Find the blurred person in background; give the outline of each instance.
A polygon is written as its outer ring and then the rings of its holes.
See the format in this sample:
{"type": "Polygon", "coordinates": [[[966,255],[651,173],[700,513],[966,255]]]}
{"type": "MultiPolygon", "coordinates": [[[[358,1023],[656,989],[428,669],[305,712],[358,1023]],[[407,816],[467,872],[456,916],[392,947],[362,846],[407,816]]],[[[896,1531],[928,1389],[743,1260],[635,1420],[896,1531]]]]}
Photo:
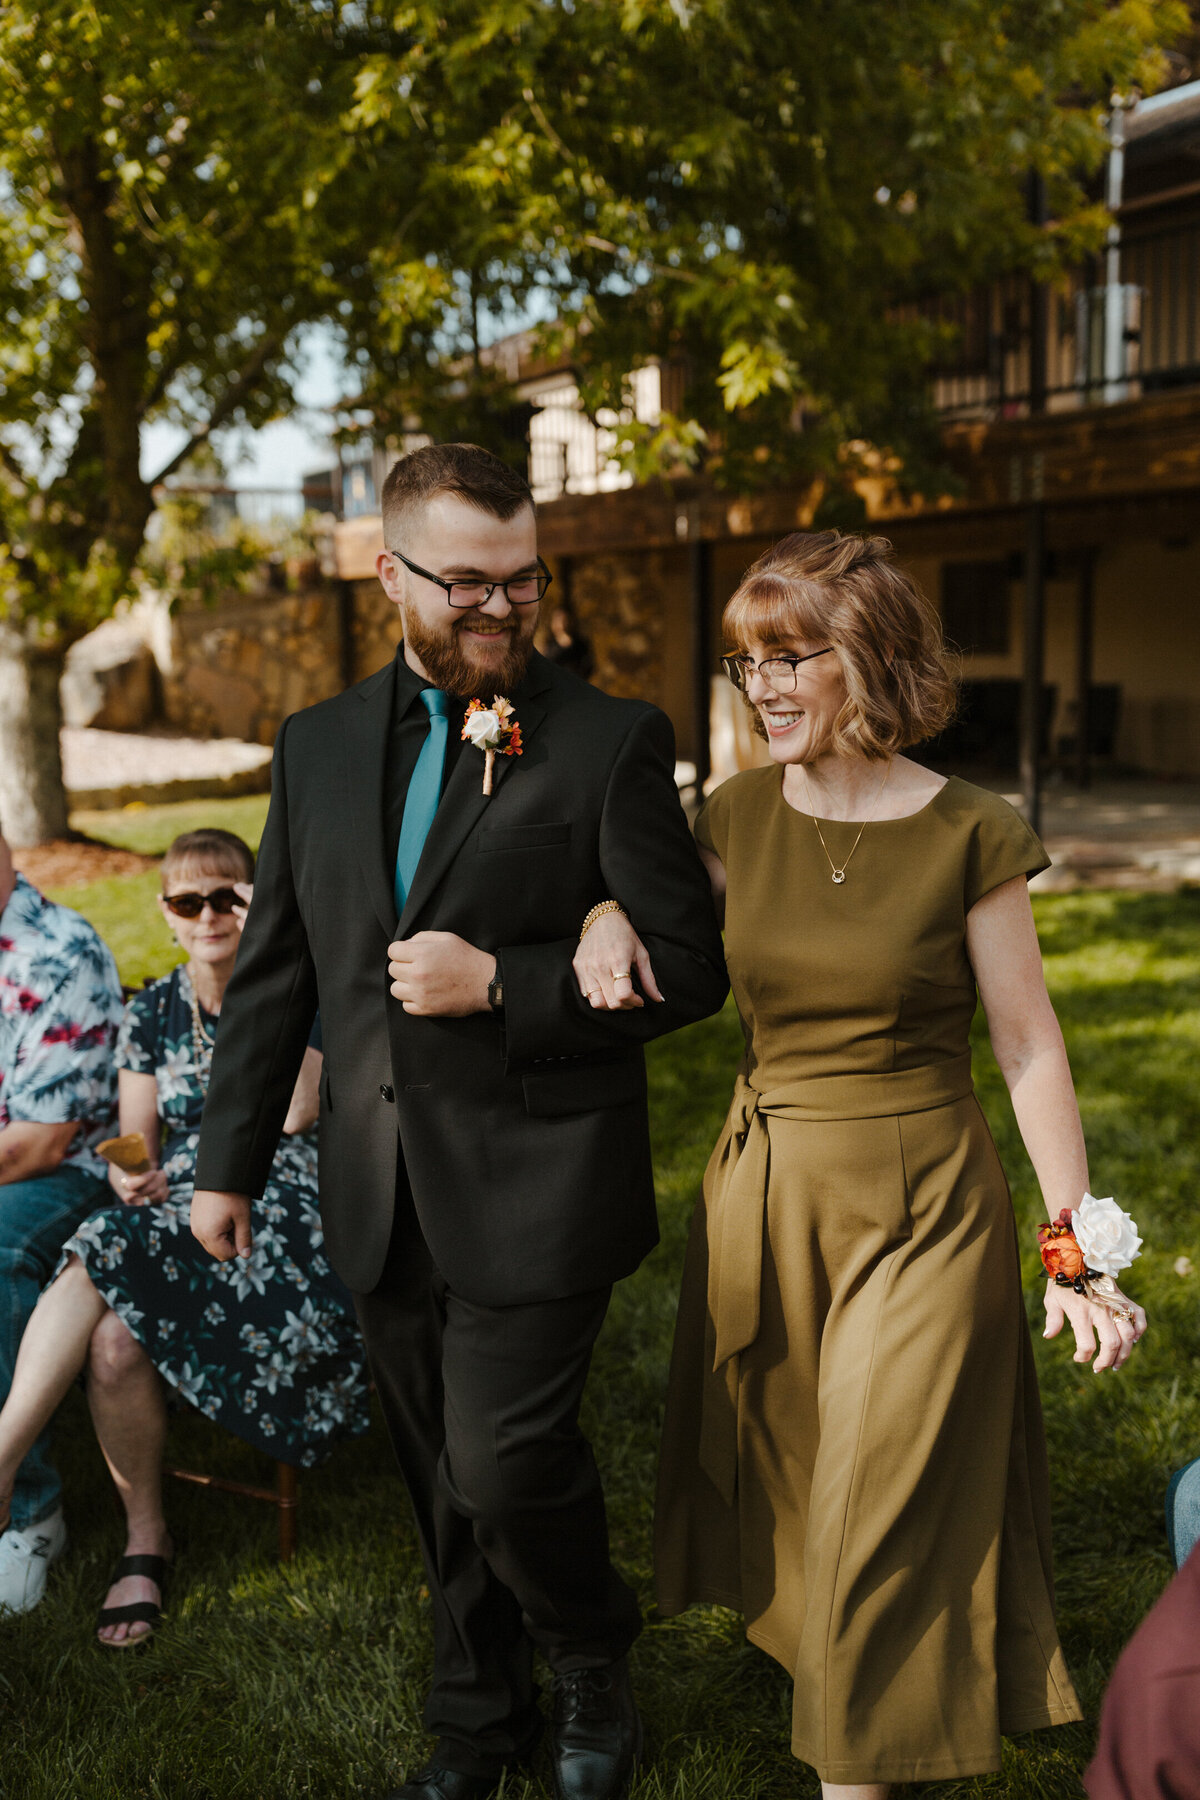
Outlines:
{"type": "MultiPolygon", "coordinates": [[[[122,1013],[121,985],[113,958],[90,924],[71,909],[49,902],[14,867],[8,844],[0,836],[0,1404],[8,1395],[22,1335],[65,1239],[106,1194],[106,1167],[95,1146],[111,1132],[116,1116],[116,1072],[112,1054],[122,1013]]],[[[28,1612],[43,1598],[49,1564],[62,1553],[66,1542],[60,1480],[49,1457],[49,1417],[10,1474],[6,1503],[0,1509],[0,1614],[28,1612]]]]}
{"type": "Polygon", "coordinates": [[[1173,1580],[1143,1622],[1117,1662],[1101,1708],[1099,1736],[1095,1755],[1084,1776],[1084,1786],[1091,1800],[1195,1800],[1200,1793],[1200,1545],[1190,1550],[1173,1580]]]}
{"type": "Polygon", "coordinates": [[[98,1619],[99,1642],[116,1650],[137,1645],[157,1629],[173,1551],[161,1498],[168,1395],[175,1396],[277,1460],[305,1467],[322,1460],[341,1437],[367,1428],[365,1357],[349,1294],[327,1263],[317,1205],[317,1093],[322,1056],[309,1042],[261,1198],[255,1202],[254,1256],[226,1265],[214,1262],[190,1234],[189,1219],[199,1127],[219,1017],[252,894],[253,855],[242,839],[222,830],[199,830],[175,839],[162,863],[160,908],[188,960],[129,1000],[117,1045],[120,1132],[143,1138],[150,1167],[138,1174],[112,1166],[110,1202],[59,1237],[58,1273],[39,1301],[22,1340],[8,1403],[0,1413],[0,1519],[12,1490],[13,1472],[78,1375],[85,1370],[92,1419],[126,1516],[127,1542],[98,1619]]]}

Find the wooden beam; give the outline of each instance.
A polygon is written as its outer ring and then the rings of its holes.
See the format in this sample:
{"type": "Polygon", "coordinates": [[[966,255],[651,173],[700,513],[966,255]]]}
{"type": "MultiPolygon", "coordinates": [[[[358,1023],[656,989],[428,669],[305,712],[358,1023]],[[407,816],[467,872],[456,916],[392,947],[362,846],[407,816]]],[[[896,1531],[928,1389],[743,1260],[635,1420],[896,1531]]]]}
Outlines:
{"type": "Polygon", "coordinates": [[[713,653],[711,622],[711,554],[709,545],[701,540],[689,544],[691,619],[693,754],[695,766],[695,796],[700,799],[711,771],[711,693],[713,653]]]}
{"type": "Polygon", "coordinates": [[[1040,831],[1042,792],[1041,746],[1043,702],[1046,549],[1045,542],[1045,509],[1039,501],[1029,507],[1026,518],[1025,586],[1020,734],[1020,780],[1026,816],[1034,831],[1040,831]]]}

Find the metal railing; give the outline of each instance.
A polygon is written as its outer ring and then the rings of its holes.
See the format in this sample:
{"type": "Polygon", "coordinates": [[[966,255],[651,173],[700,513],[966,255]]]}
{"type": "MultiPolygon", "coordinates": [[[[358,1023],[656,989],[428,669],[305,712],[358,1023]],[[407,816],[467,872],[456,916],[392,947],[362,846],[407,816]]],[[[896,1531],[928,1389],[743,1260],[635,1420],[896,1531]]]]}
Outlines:
{"type": "MultiPolygon", "coordinates": [[[[1059,411],[1129,399],[1175,387],[1200,385],[1200,222],[1200,218],[1156,231],[1130,231],[1120,246],[1120,282],[1107,287],[1098,280],[1100,261],[1071,273],[1051,290],[1047,312],[1045,409],[1059,411]]],[[[948,327],[955,345],[932,377],[934,405],[948,419],[1021,417],[1030,410],[1033,289],[1027,276],[1014,272],[984,290],[956,296],[942,296],[905,311],[948,327]]]]}

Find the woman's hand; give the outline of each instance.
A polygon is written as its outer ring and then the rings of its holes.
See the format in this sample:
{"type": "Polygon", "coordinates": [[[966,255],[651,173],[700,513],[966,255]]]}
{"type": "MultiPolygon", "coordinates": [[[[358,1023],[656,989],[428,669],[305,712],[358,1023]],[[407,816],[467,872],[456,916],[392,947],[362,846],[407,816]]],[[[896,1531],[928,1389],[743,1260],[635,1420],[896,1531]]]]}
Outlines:
{"type": "Polygon", "coordinates": [[[1086,1364],[1096,1353],[1098,1339],[1099,1352],[1093,1365],[1093,1373],[1122,1367],[1147,1329],[1145,1310],[1131,1301],[1130,1306],[1134,1316],[1131,1320],[1116,1319],[1108,1308],[1050,1280],[1046,1282],[1045,1305],[1047,1320],[1044,1336],[1050,1338],[1057,1336],[1066,1321],[1070,1322],[1075,1337],[1076,1347],[1073,1361],[1086,1364]]]}
{"type": "Polygon", "coordinates": [[[152,1169],[140,1174],[133,1174],[114,1168],[110,1170],[110,1181],[123,1204],[134,1206],[164,1203],[169,1193],[167,1177],[161,1169],[152,1169]]]}
{"type": "Polygon", "coordinates": [[[243,902],[242,906],[235,906],[232,911],[232,915],[236,922],[240,932],[244,927],[248,909],[252,900],[253,884],[242,881],[233,883],[233,891],[239,895],[243,902]]]}
{"type": "Polygon", "coordinates": [[[610,912],[601,915],[580,940],[572,963],[581,993],[595,1010],[632,1010],[644,1007],[643,997],[635,990],[631,974],[635,969],[644,993],[659,1003],[664,998],[657,986],[648,953],[627,918],[622,913],[610,912]]]}

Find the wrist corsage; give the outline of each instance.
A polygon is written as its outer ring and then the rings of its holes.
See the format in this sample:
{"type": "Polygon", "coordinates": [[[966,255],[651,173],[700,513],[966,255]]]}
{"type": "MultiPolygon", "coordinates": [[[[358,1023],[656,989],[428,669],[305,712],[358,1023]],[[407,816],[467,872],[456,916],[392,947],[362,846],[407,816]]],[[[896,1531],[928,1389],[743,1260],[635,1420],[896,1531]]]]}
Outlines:
{"type": "Polygon", "coordinates": [[[1132,1303],[1113,1279],[1139,1256],[1142,1242],[1131,1216],[1123,1211],[1112,1198],[1096,1198],[1085,1192],[1078,1209],[1063,1208],[1057,1221],[1038,1228],[1038,1240],[1043,1265],[1047,1276],[1106,1307],[1116,1319],[1131,1320],[1134,1316],[1132,1303]]]}
{"type": "Polygon", "coordinates": [[[521,731],[510,700],[497,694],[489,710],[479,698],[472,699],[466,711],[461,737],[485,752],[485,760],[482,793],[487,797],[492,794],[494,761],[496,754],[510,756],[523,754],[521,731]]]}

